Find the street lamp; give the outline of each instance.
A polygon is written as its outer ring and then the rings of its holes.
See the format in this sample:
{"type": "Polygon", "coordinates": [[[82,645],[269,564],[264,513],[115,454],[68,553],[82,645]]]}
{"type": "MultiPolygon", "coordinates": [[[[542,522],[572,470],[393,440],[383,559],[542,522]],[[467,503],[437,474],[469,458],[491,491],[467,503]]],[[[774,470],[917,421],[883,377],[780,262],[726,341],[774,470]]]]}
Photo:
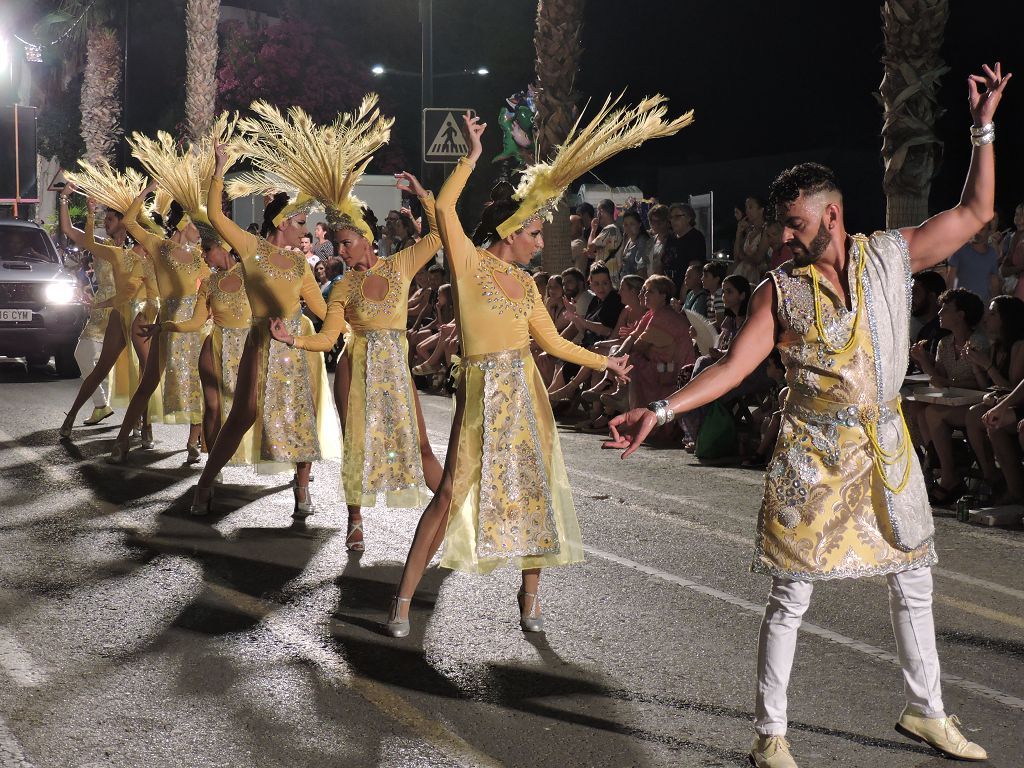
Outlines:
{"type": "Polygon", "coordinates": [[[372,67],[371,71],[375,76],[383,75],[386,71],[383,65],[377,64],[372,67]]]}

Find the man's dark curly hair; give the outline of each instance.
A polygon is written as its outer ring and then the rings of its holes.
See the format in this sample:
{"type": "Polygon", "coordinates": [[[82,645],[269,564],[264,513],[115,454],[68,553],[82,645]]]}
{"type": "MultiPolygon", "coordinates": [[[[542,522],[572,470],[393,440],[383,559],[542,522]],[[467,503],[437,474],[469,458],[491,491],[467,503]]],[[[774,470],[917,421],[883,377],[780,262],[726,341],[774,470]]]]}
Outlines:
{"type": "Polygon", "coordinates": [[[765,217],[772,221],[777,220],[779,207],[794,202],[800,194],[813,195],[823,192],[834,192],[842,194],[835,177],[833,170],[821,164],[809,162],[799,164],[781,172],[769,187],[769,202],[765,217]]]}

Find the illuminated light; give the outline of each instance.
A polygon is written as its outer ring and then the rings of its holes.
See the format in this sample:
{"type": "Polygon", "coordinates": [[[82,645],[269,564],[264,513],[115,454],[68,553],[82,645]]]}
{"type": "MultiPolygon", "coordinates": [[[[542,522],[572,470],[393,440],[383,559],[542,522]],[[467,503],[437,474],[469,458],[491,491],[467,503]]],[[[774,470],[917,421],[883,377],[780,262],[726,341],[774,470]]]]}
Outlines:
{"type": "Polygon", "coordinates": [[[380,75],[384,74],[386,70],[384,66],[379,64],[375,64],[371,69],[371,72],[375,75],[380,75]]]}
{"type": "Polygon", "coordinates": [[[489,74],[489,69],[485,67],[481,67],[476,70],[475,74],[479,75],[480,76],[485,76],[489,74]]]}
{"type": "Polygon", "coordinates": [[[67,304],[72,302],[75,297],[75,287],[73,283],[65,282],[55,282],[47,285],[45,289],[45,295],[48,303],[59,304],[67,304]]]}

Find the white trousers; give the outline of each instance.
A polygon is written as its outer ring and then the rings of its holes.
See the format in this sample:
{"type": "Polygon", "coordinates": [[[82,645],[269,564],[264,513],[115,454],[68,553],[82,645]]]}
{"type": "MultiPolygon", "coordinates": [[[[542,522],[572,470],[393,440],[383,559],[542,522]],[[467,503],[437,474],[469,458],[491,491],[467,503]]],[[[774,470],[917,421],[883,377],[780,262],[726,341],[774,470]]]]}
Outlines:
{"type": "MultiPolygon", "coordinates": [[[[97,364],[102,347],[101,342],[82,336],[77,343],[74,354],[77,363],[80,369],[82,378],[87,377],[97,364]]],[[[109,399],[108,376],[100,382],[99,386],[95,389],[92,395],[92,399],[94,407],[103,407],[108,405],[109,399]]]]}
{"type": "MultiPolygon", "coordinates": [[[[904,680],[904,690],[908,707],[918,714],[928,718],[944,717],[932,607],[933,586],[931,568],[924,567],[887,576],[891,618],[904,680]]],[[[797,632],[809,604],[814,583],[774,577],[759,636],[755,717],[755,731],[763,735],[784,735],[787,730],[787,690],[796,648],[797,632]]]]}

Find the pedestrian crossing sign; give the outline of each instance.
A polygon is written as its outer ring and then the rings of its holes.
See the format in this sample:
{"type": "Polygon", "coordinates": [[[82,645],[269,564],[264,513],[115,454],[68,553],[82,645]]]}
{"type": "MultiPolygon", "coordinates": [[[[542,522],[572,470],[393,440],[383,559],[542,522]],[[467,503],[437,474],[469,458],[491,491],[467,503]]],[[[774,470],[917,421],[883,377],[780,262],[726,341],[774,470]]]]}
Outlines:
{"type": "Polygon", "coordinates": [[[469,151],[469,145],[463,132],[461,115],[474,111],[463,108],[425,108],[423,112],[423,135],[424,163],[454,163],[469,151]]]}

